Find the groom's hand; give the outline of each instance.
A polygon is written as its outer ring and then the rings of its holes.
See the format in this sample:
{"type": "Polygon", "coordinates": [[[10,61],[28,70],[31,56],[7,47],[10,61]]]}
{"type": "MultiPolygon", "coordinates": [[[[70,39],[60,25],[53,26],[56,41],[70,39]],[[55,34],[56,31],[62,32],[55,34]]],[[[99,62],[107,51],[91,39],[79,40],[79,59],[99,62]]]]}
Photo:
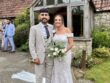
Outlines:
{"type": "Polygon", "coordinates": [[[38,65],[40,65],[40,60],[41,59],[37,58],[35,60],[34,58],[34,63],[38,65]]]}
{"type": "Polygon", "coordinates": [[[0,28],[0,32],[3,32],[2,28],[1,30],[0,28]]]}

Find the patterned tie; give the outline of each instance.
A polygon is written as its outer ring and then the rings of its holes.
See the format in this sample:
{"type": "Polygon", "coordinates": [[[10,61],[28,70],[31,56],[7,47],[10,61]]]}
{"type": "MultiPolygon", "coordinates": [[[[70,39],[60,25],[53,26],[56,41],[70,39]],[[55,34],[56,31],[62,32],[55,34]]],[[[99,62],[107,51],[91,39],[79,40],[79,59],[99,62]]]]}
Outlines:
{"type": "Polygon", "coordinates": [[[48,26],[44,26],[47,36],[47,40],[50,36],[50,32],[49,34],[48,26]]]}

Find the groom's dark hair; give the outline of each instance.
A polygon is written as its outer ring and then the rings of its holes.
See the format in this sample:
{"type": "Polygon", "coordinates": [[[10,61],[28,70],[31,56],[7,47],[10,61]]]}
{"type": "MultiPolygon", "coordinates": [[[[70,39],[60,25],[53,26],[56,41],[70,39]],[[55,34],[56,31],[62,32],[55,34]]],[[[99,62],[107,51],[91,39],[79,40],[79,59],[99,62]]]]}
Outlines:
{"type": "Polygon", "coordinates": [[[40,9],[39,13],[49,13],[49,12],[47,8],[42,8],[44,9],[40,9]]]}

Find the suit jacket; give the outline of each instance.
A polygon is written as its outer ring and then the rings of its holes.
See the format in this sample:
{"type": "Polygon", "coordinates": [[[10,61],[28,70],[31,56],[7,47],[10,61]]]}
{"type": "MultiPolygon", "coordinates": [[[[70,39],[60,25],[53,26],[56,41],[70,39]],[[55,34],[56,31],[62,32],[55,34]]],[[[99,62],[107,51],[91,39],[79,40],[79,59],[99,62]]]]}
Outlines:
{"type": "Polygon", "coordinates": [[[4,35],[6,35],[10,37],[13,37],[15,33],[15,28],[14,24],[10,23],[11,24],[7,24],[5,30],[4,35]]]}
{"type": "MultiPolygon", "coordinates": [[[[29,41],[29,45],[30,53],[33,59],[39,58],[41,63],[41,65],[44,61],[45,57],[45,53],[46,49],[45,51],[46,47],[46,43],[40,28],[41,26],[40,22],[38,25],[35,25],[30,28],[29,41]]],[[[49,24],[48,23],[48,28],[50,35],[50,36],[47,41],[47,43],[50,43],[53,35],[52,29],[53,31],[53,26],[49,24]]]]}

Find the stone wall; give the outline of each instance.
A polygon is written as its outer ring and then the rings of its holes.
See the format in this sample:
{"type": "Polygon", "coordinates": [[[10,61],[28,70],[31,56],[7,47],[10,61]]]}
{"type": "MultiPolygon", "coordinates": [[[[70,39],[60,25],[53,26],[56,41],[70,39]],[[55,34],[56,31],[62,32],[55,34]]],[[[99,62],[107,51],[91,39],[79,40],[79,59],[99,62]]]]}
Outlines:
{"type": "Polygon", "coordinates": [[[90,56],[92,52],[92,39],[88,40],[84,39],[83,40],[79,39],[80,40],[74,40],[74,45],[72,50],[74,54],[74,56],[82,55],[82,50],[86,50],[87,55],[90,56]]]}
{"type": "Polygon", "coordinates": [[[95,14],[95,22],[94,22],[96,26],[103,25],[105,25],[110,27],[110,12],[106,12],[108,13],[99,13],[95,14]]]}

